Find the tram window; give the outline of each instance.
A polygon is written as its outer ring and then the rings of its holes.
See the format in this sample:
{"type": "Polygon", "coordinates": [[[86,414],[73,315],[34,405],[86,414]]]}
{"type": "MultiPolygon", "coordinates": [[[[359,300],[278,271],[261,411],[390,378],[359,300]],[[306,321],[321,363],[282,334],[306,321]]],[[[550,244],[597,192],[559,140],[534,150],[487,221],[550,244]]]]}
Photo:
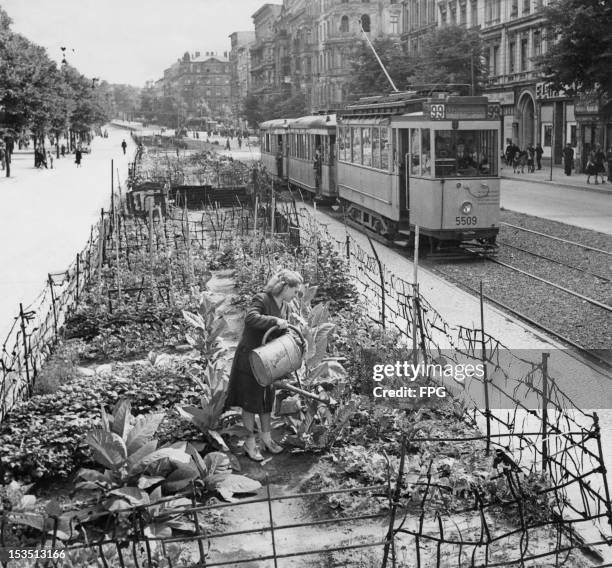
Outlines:
{"type": "Polygon", "coordinates": [[[425,176],[429,176],[431,172],[431,163],[430,159],[431,155],[430,140],[430,130],[426,129],[421,129],[421,175],[425,176]]]}
{"type": "Polygon", "coordinates": [[[381,163],[381,169],[388,170],[389,166],[389,159],[388,128],[384,127],[380,129],[380,141],[381,163]]]}
{"type": "Polygon", "coordinates": [[[497,176],[497,132],[493,130],[451,130],[449,131],[435,131],[435,177],[497,176]]]}
{"type": "Polygon", "coordinates": [[[376,168],[380,168],[380,129],[375,126],[372,130],[372,167],[376,168]]]}
{"type": "Polygon", "coordinates": [[[372,148],[371,143],[370,128],[362,128],[362,144],[363,162],[362,162],[364,166],[372,166],[372,148]]]}
{"type": "Polygon", "coordinates": [[[347,145],[349,142],[347,138],[347,127],[341,126],[338,130],[338,150],[339,156],[338,156],[340,160],[347,160],[347,145]]]}
{"type": "Polygon", "coordinates": [[[358,164],[362,164],[361,147],[361,128],[351,128],[352,134],[352,162],[358,164]]]}
{"type": "Polygon", "coordinates": [[[420,143],[420,129],[410,129],[410,175],[420,175],[420,160],[421,156],[420,143]]]}

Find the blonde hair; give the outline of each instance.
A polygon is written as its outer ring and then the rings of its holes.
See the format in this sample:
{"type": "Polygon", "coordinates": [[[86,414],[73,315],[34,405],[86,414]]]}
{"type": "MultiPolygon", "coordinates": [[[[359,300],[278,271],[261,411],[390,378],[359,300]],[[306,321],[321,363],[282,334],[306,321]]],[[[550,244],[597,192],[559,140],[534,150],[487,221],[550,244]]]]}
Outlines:
{"type": "Polygon", "coordinates": [[[277,296],[281,293],[285,286],[294,287],[303,284],[303,277],[298,273],[288,269],[282,269],[272,276],[265,286],[264,291],[274,296],[277,296]]]}

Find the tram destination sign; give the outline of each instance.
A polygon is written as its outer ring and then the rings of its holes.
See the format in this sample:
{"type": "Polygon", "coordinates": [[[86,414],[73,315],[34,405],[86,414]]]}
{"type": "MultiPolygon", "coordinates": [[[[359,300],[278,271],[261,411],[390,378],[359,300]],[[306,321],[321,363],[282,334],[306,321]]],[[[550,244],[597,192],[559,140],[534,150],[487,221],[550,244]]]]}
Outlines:
{"type": "Polygon", "coordinates": [[[492,118],[488,111],[488,107],[487,103],[467,104],[439,103],[432,102],[425,105],[425,116],[432,120],[472,119],[483,119],[492,118]]]}

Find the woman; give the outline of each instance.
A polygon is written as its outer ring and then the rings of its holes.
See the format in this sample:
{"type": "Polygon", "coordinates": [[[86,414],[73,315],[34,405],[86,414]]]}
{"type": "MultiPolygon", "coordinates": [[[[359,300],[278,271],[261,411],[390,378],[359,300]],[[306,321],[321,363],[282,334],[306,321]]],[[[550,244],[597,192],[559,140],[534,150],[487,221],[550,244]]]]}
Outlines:
{"type": "Polygon", "coordinates": [[[255,461],[262,461],[263,457],[257,447],[255,435],[255,414],[259,414],[261,426],[260,440],[265,448],[272,453],[277,454],[283,450],[271,437],[271,412],[274,400],[274,390],[272,386],[262,387],[255,379],[249,361],[249,355],[253,349],[260,346],[265,332],[275,326],[285,331],[288,326],[289,304],[296,296],[303,282],[302,277],[296,272],[285,269],[275,274],[268,282],[263,293],[257,294],[252,300],[246,314],[244,331],[236,350],[230,375],[228,397],[225,405],[242,407],[243,424],[249,433],[244,446],[246,454],[255,461]]]}

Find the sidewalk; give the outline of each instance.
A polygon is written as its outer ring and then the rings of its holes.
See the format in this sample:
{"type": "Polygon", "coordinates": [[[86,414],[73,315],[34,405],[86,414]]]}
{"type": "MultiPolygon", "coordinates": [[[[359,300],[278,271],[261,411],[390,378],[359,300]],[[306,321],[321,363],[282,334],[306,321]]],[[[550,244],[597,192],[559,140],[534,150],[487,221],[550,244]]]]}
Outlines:
{"type": "Polygon", "coordinates": [[[594,176],[591,177],[591,184],[586,183],[587,176],[583,173],[575,173],[573,170],[571,176],[566,176],[562,167],[558,166],[553,166],[552,171],[552,182],[551,179],[551,168],[547,167],[533,173],[514,173],[512,167],[502,166],[501,171],[501,177],[504,179],[509,179],[534,183],[538,183],[555,186],[561,186],[573,189],[608,194],[612,194],[612,182],[609,182],[607,176],[605,176],[605,183],[594,184],[594,176]]]}

